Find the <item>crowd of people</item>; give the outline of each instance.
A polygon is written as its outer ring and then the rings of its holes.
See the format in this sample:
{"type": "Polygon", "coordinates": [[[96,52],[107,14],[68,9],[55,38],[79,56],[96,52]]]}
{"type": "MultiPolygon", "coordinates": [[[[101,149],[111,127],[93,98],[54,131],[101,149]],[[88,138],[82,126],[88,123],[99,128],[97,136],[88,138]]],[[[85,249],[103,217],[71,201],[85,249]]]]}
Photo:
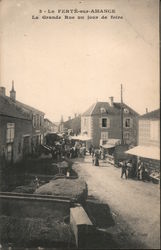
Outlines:
{"type": "Polygon", "coordinates": [[[49,150],[51,152],[53,161],[59,162],[64,157],[71,159],[73,158],[80,157],[84,157],[86,154],[86,148],[85,143],[80,143],[82,142],[66,139],[62,139],[53,143],[53,145],[45,145],[49,150]]]}
{"type": "Polygon", "coordinates": [[[96,166],[99,166],[99,160],[104,160],[105,158],[105,151],[103,147],[101,146],[100,145],[99,149],[95,149],[92,144],[91,144],[89,148],[89,153],[92,157],[92,164],[96,166]]]}
{"type": "MultiPolygon", "coordinates": [[[[133,178],[144,181],[148,181],[150,180],[149,176],[148,171],[144,163],[139,160],[138,162],[132,162],[134,161],[130,159],[119,162],[119,166],[121,167],[121,178],[125,177],[125,179],[132,178],[133,178]]],[[[91,145],[89,149],[89,153],[92,157],[92,165],[97,166],[101,165],[100,164],[99,160],[104,160],[106,157],[105,151],[103,147],[100,146],[99,149],[96,149],[91,145]]]]}
{"type": "MultiPolygon", "coordinates": [[[[62,139],[56,142],[51,146],[49,146],[53,161],[58,162],[60,162],[64,157],[70,159],[79,157],[85,157],[85,156],[87,152],[85,143],[79,141],[71,140],[67,139],[69,138],[62,138],[62,139]]],[[[144,163],[139,160],[138,163],[134,163],[131,159],[129,160],[124,160],[119,163],[119,165],[121,168],[121,178],[126,178],[124,179],[130,178],[134,178],[139,180],[148,181],[149,177],[148,172],[144,164],[144,163]]],[[[89,153],[92,158],[92,165],[97,166],[101,165],[100,164],[100,160],[105,160],[106,158],[105,149],[101,146],[98,148],[94,148],[92,144],[91,144],[89,148],[89,153]]]]}
{"type": "Polygon", "coordinates": [[[125,160],[120,163],[121,167],[121,178],[125,177],[125,179],[129,178],[133,178],[133,177],[139,180],[148,181],[149,181],[149,175],[144,163],[139,160],[136,166],[133,165],[131,160],[125,160]]]}

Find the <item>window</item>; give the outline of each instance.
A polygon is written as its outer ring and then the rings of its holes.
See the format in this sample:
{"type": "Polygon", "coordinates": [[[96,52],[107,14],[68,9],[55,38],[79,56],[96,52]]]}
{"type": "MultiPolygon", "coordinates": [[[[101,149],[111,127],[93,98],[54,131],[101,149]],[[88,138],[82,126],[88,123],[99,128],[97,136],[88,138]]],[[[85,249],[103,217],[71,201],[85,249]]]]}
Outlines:
{"type": "Polygon", "coordinates": [[[101,132],[101,136],[100,145],[103,145],[107,143],[108,137],[108,132],[101,132]]]}
{"type": "Polygon", "coordinates": [[[109,118],[102,118],[100,119],[101,125],[100,123],[101,128],[109,128],[110,126],[110,122],[109,118]]]}
{"type": "Polygon", "coordinates": [[[108,140],[108,132],[101,132],[101,139],[104,141],[108,140]]]}
{"type": "Polygon", "coordinates": [[[107,110],[103,107],[100,108],[101,113],[105,113],[106,111],[107,110]]]}
{"type": "Polygon", "coordinates": [[[13,142],[14,138],[15,128],[15,124],[13,123],[7,123],[7,139],[6,137],[7,143],[9,143],[13,142]]]}
{"type": "Polygon", "coordinates": [[[87,119],[85,117],[84,119],[84,124],[85,128],[87,124],[87,119]]]}
{"type": "Polygon", "coordinates": [[[36,125],[36,115],[33,115],[33,126],[35,129],[36,125]]]}
{"type": "Polygon", "coordinates": [[[38,118],[40,118],[38,114],[36,116],[36,126],[38,127],[40,124],[40,119],[38,118]]]}
{"type": "Polygon", "coordinates": [[[125,132],[124,135],[124,139],[129,140],[130,138],[130,133],[129,132],[125,132]]]}
{"type": "Polygon", "coordinates": [[[107,118],[102,118],[102,127],[107,127],[107,118]]]}
{"type": "Polygon", "coordinates": [[[44,125],[43,124],[43,116],[40,116],[40,126],[44,125]]]}
{"type": "Polygon", "coordinates": [[[40,116],[40,128],[42,125],[42,116],[40,116]]]}
{"type": "Polygon", "coordinates": [[[125,128],[129,128],[132,127],[132,119],[130,118],[125,118],[124,122],[124,126],[125,128]]]}
{"type": "Polygon", "coordinates": [[[129,112],[130,111],[126,108],[124,108],[124,113],[128,114],[129,112]]]}

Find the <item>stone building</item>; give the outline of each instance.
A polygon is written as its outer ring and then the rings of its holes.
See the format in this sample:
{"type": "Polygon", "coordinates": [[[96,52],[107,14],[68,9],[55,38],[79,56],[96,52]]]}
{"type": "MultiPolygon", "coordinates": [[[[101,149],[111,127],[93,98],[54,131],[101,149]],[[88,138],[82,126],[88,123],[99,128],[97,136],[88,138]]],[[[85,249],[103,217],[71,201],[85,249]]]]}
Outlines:
{"type": "Polygon", "coordinates": [[[63,127],[64,125],[64,129],[69,130],[67,131],[71,131],[72,134],[77,135],[80,133],[81,129],[81,116],[79,115],[75,115],[75,116],[74,118],[68,117],[68,120],[64,122],[63,127]]]}
{"type": "Polygon", "coordinates": [[[147,112],[147,113],[139,117],[138,138],[138,146],[135,147],[127,151],[127,153],[135,155],[141,159],[147,166],[149,170],[158,170],[157,172],[159,171],[160,167],[160,109],[158,109],[151,112],[147,112]]]}
{"type": "Polygon", "coordinates": [[[125,144],[132,145],[136,145],[137,141],[138,114],[134,110],[124,103],[122,104],[114,101],[113,97],[109,97],[109,102],[97,102],[90,107],[87,111],[82,114],[81,123],[81,134],[86,134],[90,139],[91,137],[91,142],[94,147],[98,147],[101,145],[107,145],[107,149],[109,143],[109,147],[113,147],[115,143],[120,143],[122,136],[123,132],[123,140],[125,144]],[[121,121],[121,109],[123,116],[123,120],[122,118],[123,123],[121,121]],[[122,124],[124,125],[122,129],[122,124]]]}
{"type": "Polygon", "coordinates": [[[10,92],[10,97],[5,95],[5,87],[0,87],[0,141],[1,157],[4,157],[7,162],[16,162],[20,160],[24,157],[30,154],[35,152],[37,150],[38,146],[43,140],[43,131],[44,113],[34,108],[20,102],[16,100],[16,92],[14,89],[14,82],[12,82],[12,88],[10,92]]]}
{"type": "Polygon", "coordinates": [[[58,132],[58,126],[54,123],[49,120],[50,119],[44,118],[44,137],[47,133],[54,132],[58,132]]]}
{"type": "Polygon", "coordinates": [[[151,112],[147,112],[147,113],[139,117],[139,125],[138,140],[138,144],[141,145],[158,147],[159,149],[160,145],[160,109],[158,109],[151,112]]]}

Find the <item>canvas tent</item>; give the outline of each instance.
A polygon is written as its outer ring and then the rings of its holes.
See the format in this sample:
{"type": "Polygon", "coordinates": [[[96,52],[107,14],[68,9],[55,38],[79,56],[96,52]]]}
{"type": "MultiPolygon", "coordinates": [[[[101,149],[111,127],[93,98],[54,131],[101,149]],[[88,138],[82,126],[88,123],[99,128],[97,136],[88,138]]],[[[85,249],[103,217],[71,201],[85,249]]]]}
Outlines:
{"type": "Polygon", "coordinates": [[[158,147],[152,146],[137,146],[133,148],[126,151],[127,154],[130,154],[145,158],[147,158],[155,160],[160,160],[160,149],[158,147]]]}

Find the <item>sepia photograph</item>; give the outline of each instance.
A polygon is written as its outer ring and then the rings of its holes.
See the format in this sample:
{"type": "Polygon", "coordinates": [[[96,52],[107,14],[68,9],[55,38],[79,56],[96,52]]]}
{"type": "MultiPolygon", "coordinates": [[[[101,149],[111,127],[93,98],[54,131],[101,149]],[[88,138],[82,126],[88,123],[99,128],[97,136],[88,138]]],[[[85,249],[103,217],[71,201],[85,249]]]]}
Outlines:
{"type": "Polygon", "coordinates": [[[0,250],[39,250],[52,249],[56,250],[97,249],[160,249],[160,56],[159,16],[160,8],[160,0],[154,0],[0,0],[0,250]]]}

